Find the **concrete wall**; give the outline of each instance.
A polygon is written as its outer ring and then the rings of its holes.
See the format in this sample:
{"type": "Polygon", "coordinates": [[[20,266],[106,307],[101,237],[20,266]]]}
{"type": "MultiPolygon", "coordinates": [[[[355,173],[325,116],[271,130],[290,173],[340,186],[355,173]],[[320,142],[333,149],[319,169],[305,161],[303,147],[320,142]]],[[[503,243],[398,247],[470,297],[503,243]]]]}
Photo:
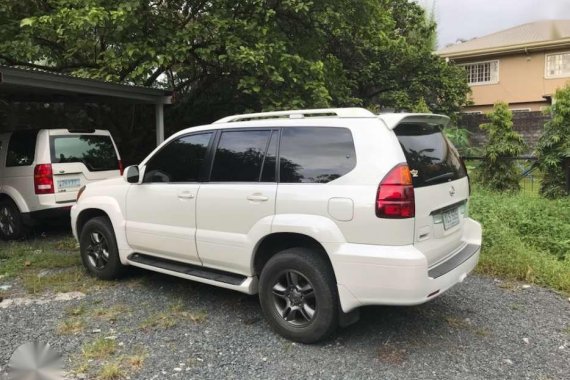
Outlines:
{"type": "MultiPolygon", "coordinates": [[[[526,112],[524,113],[514,113],[513,116],[514,129],[523,135],[523,137],[530,148],[529,153],[531,153],[542,133],[545,123],[550,120],[550,116],[545,115],[541,112],[526,112]]],[[[484,132],[479,126],[490,121],[485,115],[463,114],[460,118],[458,122],[459,127],[468,129],[471,134],[471,145],[478,147],[483,147],[486,143],[487,138],[484,132]]]]}

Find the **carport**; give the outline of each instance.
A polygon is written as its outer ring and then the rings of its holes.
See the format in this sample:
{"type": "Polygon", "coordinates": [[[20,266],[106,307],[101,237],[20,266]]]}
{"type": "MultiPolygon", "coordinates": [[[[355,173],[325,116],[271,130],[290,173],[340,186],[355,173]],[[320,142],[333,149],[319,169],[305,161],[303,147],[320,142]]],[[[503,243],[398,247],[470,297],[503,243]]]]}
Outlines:
{"type": "Polygon", "coordinates": [[[113,103],[122,102],[130,104],[155,104],[155,124],[157,145],[164,141],[164,105],[172,103],[172,93],[168,91],[140,86],[123,85],[96,80],[73,77],[68,75],[49,72],[40,70],[9,67],[0,65],[0,98],[8,102],[43,102],[52,103],[56,102],[63,103],[71,102],[90,103],[113,103]]]}

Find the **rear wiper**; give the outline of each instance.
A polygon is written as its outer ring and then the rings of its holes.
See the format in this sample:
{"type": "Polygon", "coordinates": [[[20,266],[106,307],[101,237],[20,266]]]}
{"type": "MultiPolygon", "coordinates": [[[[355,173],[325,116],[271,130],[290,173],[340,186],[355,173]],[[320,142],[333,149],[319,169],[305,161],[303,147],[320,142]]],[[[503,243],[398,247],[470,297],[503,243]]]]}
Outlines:
{"type": "Polygon", "coordinates": [[[449,179],[453,177],[454,177],[454,173],[450,172],[448,172],[425,180],[426,183],[440,180],[445,179],[449,179]]]}

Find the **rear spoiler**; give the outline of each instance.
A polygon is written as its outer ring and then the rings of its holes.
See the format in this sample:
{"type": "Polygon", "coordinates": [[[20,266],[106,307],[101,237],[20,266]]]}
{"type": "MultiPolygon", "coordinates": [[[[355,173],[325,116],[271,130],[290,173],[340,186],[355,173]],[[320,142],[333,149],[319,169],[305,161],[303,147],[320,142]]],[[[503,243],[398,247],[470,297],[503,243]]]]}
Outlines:
{"type": "Polygon", "coordinates": [[[84,129],[77,128],[73,129],[67,129],[69,133],[94,133],[97,131],[93,128],[88,128],[84,129]]]}
{"type": "Polygon", "coordinates": [[[450,123],[450,118],[446,116],[442,115],[430,114],[420,114],[393,113],[389,114],[380,114],[379,118],[389,129],[393,129],[397,127],[400,123],[423,123],[439,125],[445,127],[450,123]]]}

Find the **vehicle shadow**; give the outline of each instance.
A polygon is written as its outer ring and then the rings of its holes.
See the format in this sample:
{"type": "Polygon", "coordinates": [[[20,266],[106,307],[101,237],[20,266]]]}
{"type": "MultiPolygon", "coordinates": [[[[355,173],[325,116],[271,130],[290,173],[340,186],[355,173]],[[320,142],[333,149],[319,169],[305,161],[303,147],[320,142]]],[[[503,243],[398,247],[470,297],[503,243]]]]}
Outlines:
{"type": "MultiPolygon", "coordinates": [[[[324,347],[331,344],[354,345],[361,349],[363,340],[379,350],[378,355],[388,355],[387,361],[402,361],[409,351],[415,348],[435,347],[452,343],[461,344],[461,335],[467,334],[475,336],[479,335],[479,329],[471,324],[470,319],[476,312],[452,295],[447,294],[426,304],[415,306],[370,306],[361,308],[359,322],[344,328],[340,328],[332,338],[316,345],[324,347]],[[381,351],[387,349],[387,354],[381,351]]],[[[217,318],[224,318],[224,308],[229,309],[246,324],[261,322],[260,327],[269,331],[269,326],[264,322],[257,295],[246,295],[234,291],[137,268],[132,268],[125,280],[140,281],[150,296],[174,298],[180,298],[190,306],[195,306],[198,300],[200,306],[211,310],[210,315],[217,315],[217,318]]]]}

